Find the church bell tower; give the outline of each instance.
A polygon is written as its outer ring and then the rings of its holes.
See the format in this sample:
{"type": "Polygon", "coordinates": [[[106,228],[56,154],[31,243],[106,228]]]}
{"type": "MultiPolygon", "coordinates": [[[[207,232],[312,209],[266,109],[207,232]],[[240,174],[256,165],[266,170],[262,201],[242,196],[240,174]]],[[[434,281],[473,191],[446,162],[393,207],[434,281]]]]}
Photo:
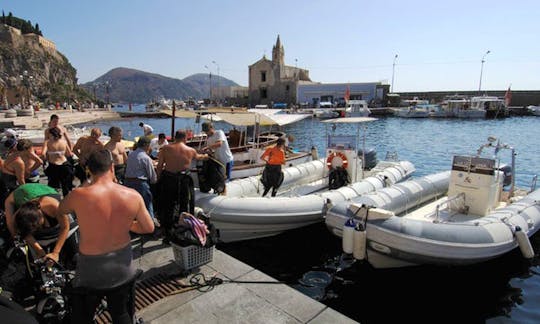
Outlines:
{"type": "Polygon", "coordinates": [[[279,65],[284,65],[284,49],[282,45],[280,40],[280,36],[278,34],[276,43],[273,47],[272,54],[272,61],[275,63],[279,65]]]}

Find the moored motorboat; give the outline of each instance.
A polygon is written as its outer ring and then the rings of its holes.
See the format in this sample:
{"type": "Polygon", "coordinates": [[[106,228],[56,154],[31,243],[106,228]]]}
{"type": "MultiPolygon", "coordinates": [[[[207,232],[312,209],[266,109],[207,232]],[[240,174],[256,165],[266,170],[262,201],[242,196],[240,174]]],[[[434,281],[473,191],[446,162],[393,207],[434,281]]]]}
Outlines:
{"type": "Polygon", "coordinates": [[[449,265],[461,265],[478,263],[500,256],[519,246],[524,256],[529,258],[534,255],[528,238],[540,229],[540,190],[520,191],[515,189],[512,172],[515,168],[513,148],[490,138],[489,143],[482,146],[474,156],[454,156],[451,171],[432,175],[416,180],[407,181],[358,198],[351,202],[340,203],[326,213],[326,225],[332,233],[342,238],[344,246],[359,259],[364,259],[376,268],[398,267],[422,264],[449,265]],[[502,165],[497,154],[501,149],[509,149],[512,153],[512,168],[502,165]],[[486,158],[480,156],[484,147],[494,147],[496,158],[486,158]],[[509,187],[508,191],[502,190],[509,187]]]}

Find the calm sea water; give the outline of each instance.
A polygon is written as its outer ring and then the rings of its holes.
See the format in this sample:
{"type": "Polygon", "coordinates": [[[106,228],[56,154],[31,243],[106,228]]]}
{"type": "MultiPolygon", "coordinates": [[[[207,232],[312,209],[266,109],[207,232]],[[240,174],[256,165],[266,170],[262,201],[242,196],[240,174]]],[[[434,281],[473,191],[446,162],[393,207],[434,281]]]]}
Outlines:
{"type": "MultiPolygon", "coordinates": [[[[290,285],[353,319],[365,323],[387,322],[393,320],[421,322],[446,322],[459,320],[464,322],[523,323],[540,322],[540,267],[538,258],[528,261],[523,259],[518,251],[479,265],[463,267],[441,267],[423,266],[403,269],[377,270],[366,264],[341,259],[341,240],[331,235],[322,223],[269,238],[218,245],[221,250],[290,285]]],[[[417,168],[416,177],[449,169],[453,154],[472,154],[491,135],[516,148],[517,156],[516,185],[529,188],[533,175],[540,173],[540,117],[514,117],[500,120],[404,119],[388,117],[371,122],[360,128],[360,134],[365,136],[365,146],[376,149],[381,160],[388,151],[397,153],[400,159],[412,161],[417,168]]],[[[326,132],[332,132],[331,127],[316,120],[307,119],[293,125],[287,126],[283,129],[296,138],[292,144],[296,149],[308,149],[313,146],[324,152],[326,132]]],[[[101,127],[105,132],[112,124],[122,127],[127,138],[138,136],[143,132],[138,124],[141,120],[137,118],[86,125],[101,127]]],[[[170,119],[147,119],[156,132],[171,133],[170,119]]],[[[176,128],[190,128],[198,131],[201,127],[190,119],[176,119],[176,128]]],[[[358,130],[357,126],[344,124],[337,127],[336,134],[355,135],[358,130]]],[[[531,239],[536,252],[540,251],[540,234],[531,239]]],[[[230,129],[228,125],[216,122],[217,128],[230,129]]],[[[503,152],[502,158],[509,157],[509,152],[503,152]]]]}

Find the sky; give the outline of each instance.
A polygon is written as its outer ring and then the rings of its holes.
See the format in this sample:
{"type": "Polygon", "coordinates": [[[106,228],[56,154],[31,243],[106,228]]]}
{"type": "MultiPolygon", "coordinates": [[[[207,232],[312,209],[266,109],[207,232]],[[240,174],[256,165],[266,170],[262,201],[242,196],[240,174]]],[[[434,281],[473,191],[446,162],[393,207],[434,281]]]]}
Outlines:
{"type": "Polygon", "coordinates": [[[248,86],[248,67],[265,55],[271,59],[272,48],[279,34],[285,50],[285,64],[308,69],[312,81],[327,83],[381,82],[392,85],[394,92],[472,90],[486,90],[536,90],[540,89],[540,0],[503,1],[499,0],[458,0],[446,1],[392,0],[378,1],[346,0],[100,0],[2,0],[0,8],[5,12],[38,24],[45,37],[55,42],[58,50],[66,56],[77,71],[79,83],[92,81],[114,68],[126,67],[180,79],[196,73],[218,74],[244,86],[248,86]]]}

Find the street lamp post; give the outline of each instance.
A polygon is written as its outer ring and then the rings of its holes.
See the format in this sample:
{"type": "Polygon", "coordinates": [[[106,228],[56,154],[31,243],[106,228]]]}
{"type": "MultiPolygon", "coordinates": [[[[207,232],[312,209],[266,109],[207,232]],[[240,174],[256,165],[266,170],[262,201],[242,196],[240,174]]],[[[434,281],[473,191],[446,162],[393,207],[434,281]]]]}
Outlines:
{"type": "Polygon", "coordinates": [[[206,65],[204,67],[208,70],[209,74],[209,99],[211,103],[212,97],[212,77],[210,68],[206,65]]]}
{"type": "Polygon", "coordinates": [[[394,92],[394,81],[395,67],[396,61],[398,57],[398,54],[395,54],[393,62],[392,71],[392,76],[391,91],[394,92]]]}
{"type": "Polygon", "coordinates": [[[479,83],[479,93],[481,92],[482,78],[483,70],[483,66],[485,61],[485,57],[490,53],[490,50],[487,50],[485,54],[483,56],[481,62],[480,78],[479,83]]]}
{"type": "Polygon", "coordinates": [[[219,102],[221,98],[220,85],[220,69],[219,65],[216,61],[212,61],[212,63],[216,65],[217,69],[217,101],[219,102]]]}

